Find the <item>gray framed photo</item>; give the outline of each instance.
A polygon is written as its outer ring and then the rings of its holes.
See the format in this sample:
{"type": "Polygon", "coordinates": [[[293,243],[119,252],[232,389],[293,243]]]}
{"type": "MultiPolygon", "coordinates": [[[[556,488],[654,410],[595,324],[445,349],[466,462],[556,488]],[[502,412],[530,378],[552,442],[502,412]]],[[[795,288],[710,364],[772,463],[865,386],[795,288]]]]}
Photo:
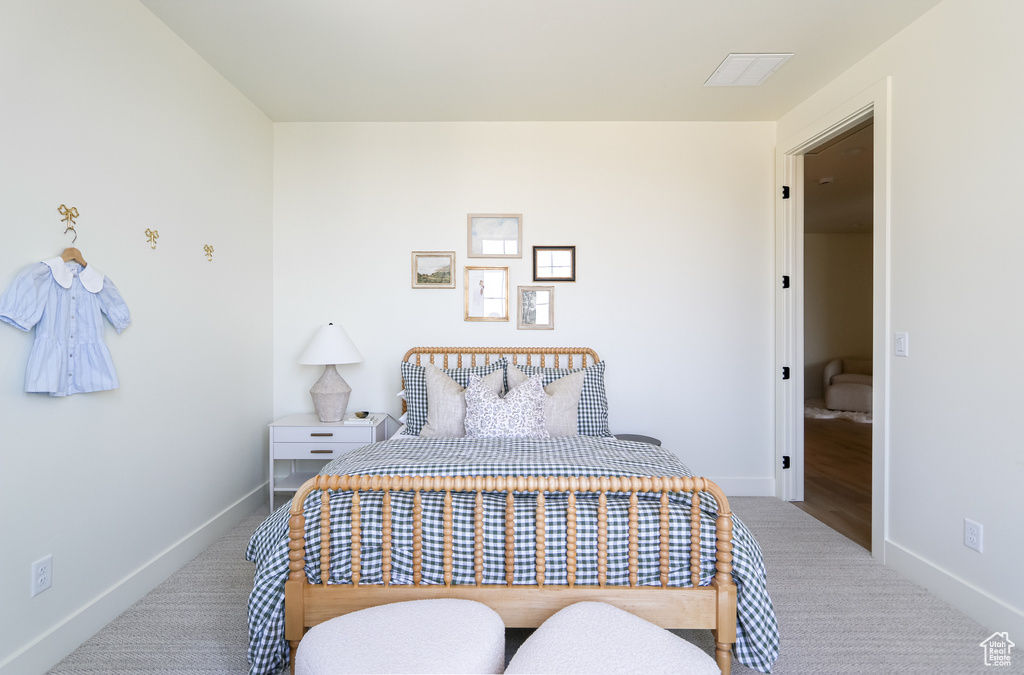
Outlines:
{"type": "Polygon", "coordinates": [[[517,328],[525,330],[542,330],[554,328],[554,304],[553,300],[554,286],[518,286],[518,315],[517,328]]]}
{"type": "Polygon", "coordinates": [[[454,272],[455,268],[455,251],[412,251],[412,288],[417,289],[429,288],[452,289],[456,287],[454,272]]]}
{"type": "Polygon", "coordinates": [[[522,214],[468,214],[468,258],[522,258],[522,214]]]}
{"type": "Polygon", "coordinates": [[[464,272],[464,297],[465,321],[509,321],[508,306],[508,267],[474,267],[466,266],[464,272]]]}
{"type": "Polygon", "coordinates": [[[543,282],[561,281],[570,282],[576,282],[576,246],[533,246],[533,280],[543,282]]]}

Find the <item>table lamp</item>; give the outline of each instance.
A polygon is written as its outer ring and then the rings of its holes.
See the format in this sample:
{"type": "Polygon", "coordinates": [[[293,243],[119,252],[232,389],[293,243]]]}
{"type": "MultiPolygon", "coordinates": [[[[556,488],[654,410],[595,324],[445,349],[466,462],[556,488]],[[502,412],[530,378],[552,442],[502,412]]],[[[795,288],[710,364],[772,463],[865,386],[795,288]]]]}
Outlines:
{"type": "Polygon", "coordinates": [[[310,390],[316,412],[321,422],[337,422],[343,419],[350,398],[351,388],[337,371],[336,365],[362,362],[364,359],[343,328],[330,323],[320,327],[300,357],[300,365],[325,365],[323,374],[310,390]]]}

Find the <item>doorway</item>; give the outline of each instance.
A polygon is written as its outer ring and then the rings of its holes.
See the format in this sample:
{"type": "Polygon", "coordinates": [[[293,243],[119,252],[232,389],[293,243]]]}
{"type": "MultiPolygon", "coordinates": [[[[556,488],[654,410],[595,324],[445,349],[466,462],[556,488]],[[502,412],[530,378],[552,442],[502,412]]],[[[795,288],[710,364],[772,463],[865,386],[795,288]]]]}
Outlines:
{"type": "Polygon", "coordinates": [[[776,383],[776,495],[782,499],[796,502],[805,500],[805,427],[804,423],[805,379],[801,371],[805,356],[804,325],[805,281],[803,277],[805,248],[803,191],[806,155],[869,122],[872,127],[872,180],[871,304],[872,408],[870,472],[870,548],[872,556],[884,563],[887,527],[888,399],[890,313],[889,308],[889,229],[890,115],[889,108],[891,81],[886,77],[788,137],[779,140],[776,171],[779,189],[776,205],[776,268],[781,276],[776,293],[776,361],[778,376],[776,383]]]}
{"type": "Polygon", "coordinates": [[[804,153],[803,182],[798,194],[803,200],[804,363],[804,499],[793,504],[870,551],[871,545],[871,422],[869,379],[872,361],[873,117],[804,153]],[[833,378],[857,381],[839,383],[825,396],[833,378]]]}

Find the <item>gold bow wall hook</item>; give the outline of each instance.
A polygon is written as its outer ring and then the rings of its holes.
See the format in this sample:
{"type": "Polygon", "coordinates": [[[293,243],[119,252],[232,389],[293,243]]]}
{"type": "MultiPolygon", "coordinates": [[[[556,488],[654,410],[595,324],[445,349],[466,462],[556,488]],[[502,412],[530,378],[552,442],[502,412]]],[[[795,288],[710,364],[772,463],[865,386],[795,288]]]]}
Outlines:
{"type": "Polygon", "coordinates": [[[156,249],[156,241],[159,237],[158,230],[152,230],[147,228],[145,231],[146,237],[147,235],[147,240],[151,247],[151,249],[156,249]]]}
{"type": "Polygon", "coordinates": [[[214,249],[212,246],[207,244],[208,245],[204,245],[204,250],[208,261],[212,261],[214,249]]]}
{"type": "Polygon", "coordinates": [[[58,212],[63,216],[62,221],[66,223],[66,228],[64,232],[66,234],[69,230],[75,233],[72,243],[72,246],[77,239],[77,232],[75,229],[75,224],[74,219],[80,216],[76,207],[67,208],[63,203],[58,207],[58,212]]]}

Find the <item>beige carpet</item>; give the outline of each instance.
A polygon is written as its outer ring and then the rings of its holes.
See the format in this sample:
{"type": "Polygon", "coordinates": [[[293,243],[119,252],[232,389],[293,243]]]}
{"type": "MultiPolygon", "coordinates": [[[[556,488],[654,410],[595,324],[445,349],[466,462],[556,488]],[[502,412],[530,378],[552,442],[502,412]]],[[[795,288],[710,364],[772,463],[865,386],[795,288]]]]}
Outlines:
{"type": "Polygon", "coordinates": [[[143,598],[48,672],[58,674],[211,674],[247,673],[248,629],[246,619],[246,602],[252,586],[254,565],[244,559],[245,548],[251,535],[269,512],[265,507],[248,517],[240,524],[143,598]]]}
{"type": "MultiPolygon", "coordinates": [[[[860,673],[981,673],[995,670],[984,666],[981,643],[991,632],[871,558],[869,553],[792,505],[770,498],[733,498],[731,507],[752,529],[763,550],[781,635],[780,657],[774,668],[775,674],[860,673]]],[[[246,542],[265,514],[258,511],[114,621],[51,670],[54,675],[87,674],[143,674],[247,673],[246,598],[252,582],[253,566],[243,559],[246,542]]],[[[676,631],[711,654],[713,650],[709,631],[676,631]]],[[[530,631],[520,629],[507,631],[509,655],[530,631]]],[[[1010,667],[997,669],[1000,673],[1024,671],[1024,653],[1010,667]]],[[[755,672],[735,663],[733,673],[744,674],[755,672]]]]}

